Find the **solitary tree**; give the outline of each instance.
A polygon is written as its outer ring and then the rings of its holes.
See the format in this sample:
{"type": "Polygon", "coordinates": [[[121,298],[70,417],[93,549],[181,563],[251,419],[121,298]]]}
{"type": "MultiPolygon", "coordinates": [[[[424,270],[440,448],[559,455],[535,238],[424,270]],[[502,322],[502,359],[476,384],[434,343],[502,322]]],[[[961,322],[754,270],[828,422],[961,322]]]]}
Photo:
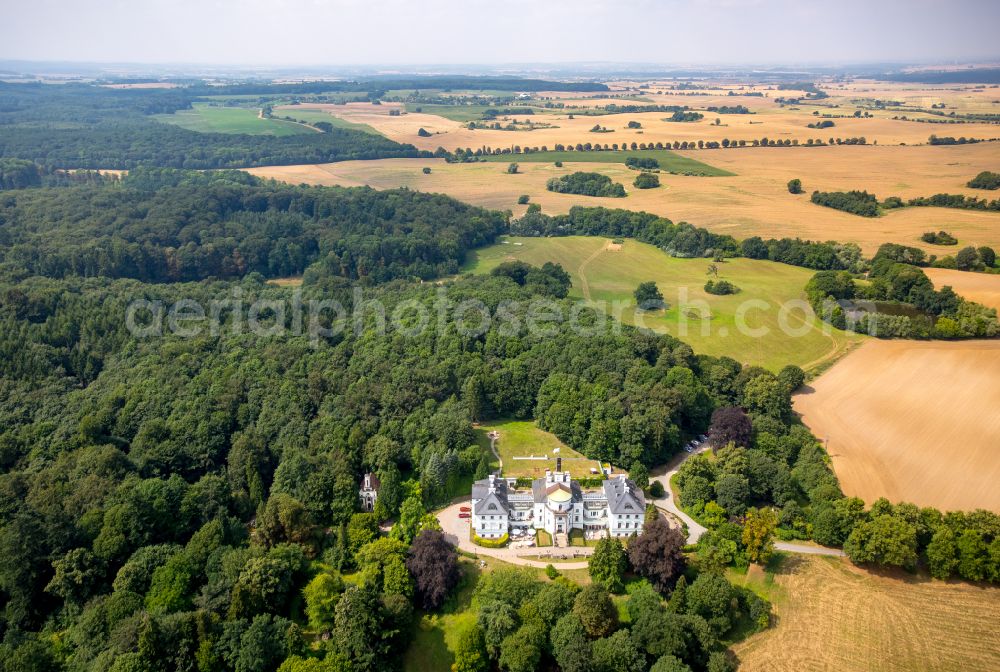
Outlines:
{"type": "Polygon", "coordinates": [[[519,171],[519,165],[516,163],[510,163],[507,168],[507,174],[517,174],[519,171]]]}
{"type": "Polygon", "coordinates": [[[803,193],[802,184],[800,179],[796,178],[789,181],[787,185],[789,193],[794,194],[799,194],[803,193]]]}
{"type": "Polygon", "coordinates": [[[424,609],[429,610],[440,608],[450,591],[459,582],[460,574],[456,551],[438,530],[424,529],[415,538],[409,550],[406,565],[407,569],[413,577],[416,589],[416,595],[424,609]]]}
{"type": "Polygon", "coordinates": [[[640,284],[633,293],[636,300],[638,307],[643,310],[656,310],[664,307],[664,300],[662,294],[654,281],[648,281],[640,284]]]}
{"type": "Polygon", "coordinates": [[[752,430],[752,423],[746,413],[738,407],[720,407],[713,412],[708,433],[709,443],[714,450],[732,443],[744,447],[749,444],[752,430]]]}
{"type": "Polygon", "coordinates": [[[661,518],[646,524],[641,535],[628,545],[628,558],[636,572],[650,580],[656,589],[665,594],[684,570],[686,562],[681,551],[686,542],[680,531],[669,526],[665,520],[661,518]]]}

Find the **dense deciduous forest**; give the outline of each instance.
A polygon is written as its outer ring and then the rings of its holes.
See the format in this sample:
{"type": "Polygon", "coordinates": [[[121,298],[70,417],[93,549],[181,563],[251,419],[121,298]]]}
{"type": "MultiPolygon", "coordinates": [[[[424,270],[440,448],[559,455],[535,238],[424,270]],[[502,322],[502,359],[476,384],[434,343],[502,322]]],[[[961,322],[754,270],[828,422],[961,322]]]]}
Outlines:
{"type": "MultiPolygon", "coordinates": [[[[435,524],[424,511],[465,489],[484,458],[471,433],[473,419],[537,416],[579,450],[640,470],[680,450],[682,437],[704,430],[716,405],[734,403],[753,379],[736,362],[696,356],[681,341],[627,329],[582,334],[563,321],[544,334],[496,322],[471,337],[446,320],[413,334],[366,316],[363,326],[313,343],[306,335],[237,333],[227,312],[219,334],[136,339],[125,330],[127,305],[134,299],[207,302],[241,292],[244,299],[288,300],[289,290],[267,285],[248,269],[241,279],[215,280],[216,268],[196,264],[186,267],[197,281],[154,284],[114,277],[113,266],[95,268],[92,278],[59,270],[44,278],[7,255],[0,290],[0,427],[0,535],[4,669],[142,670],[274,670],[285,658],[325,656],[329,669],[392,670],[399,661],[383,654],[406,645],[414,606],[435,604],[434,576],[415,559],[435,524]],[[384,485],[376,514],[356,514],[358,482],[366,469],[378,472],[384,485]],[[398,519],[391,537],[377,538],[373,525],[386,516],[398,519]],[[367,579],[345,587],[339,576],[348,572],[367,579]],[[332,631],[329,644],[314,638],[332,631]]],[[[147,236],[166,248],[184,228],[171,216],[157,216],[156,193],[187,211],[205,240],[191,241],[195,250],[214,246],[212,228],[227,221],[218,204],[256,203],[264,214],[269,203],[282,213],[313,211],[298,227],[307,232],[328,206],[339,212],[325,226],[353,259],[367,258],[365,238],[348,235],[373,223],[350,216],[360,200],[389,235],[429,207],[428,218],[455,211],[483,219],[468,234],[480,237],[495,215],[410,192],[290,188],[234,176],[139,171],[121,184],[22,191],[5,199],[9,215],[31,206],[52,213],[31,227],[18,220],[9,230],[15,236],[52,232],[71,251],[100,235],[147,236]],[[114,222],[90,221],[74,240],[66,221],[100,202],[114,222]],[[73,208],[53,208],[64,197],[73,208]]],[[[476,299],[496,314],[501,305],[524,326],[532,299],[564,301],[569,276],[552,265],[539,269],[508,267],[488,276],[463,278],[447,286],[453,301],[476,299]]],[[[394,281],[368,290],[391,311],[405,303],[435,308],[437,286],[394,281]]],[[[302,290],[307,297],[333,295],[351,309],[361,308],[348,285],[320,274],[302,290]]],[[[399,251],[401,269],[424,263],[424,245],[399,251]]],[[[264,227],[263,241],[280,238],[292,225],[264,227]]],[[[767,386],[773,402],[787,407],[788,390],[767,386]]],[[[711,638],[701,650],[706,659],[717,646],[711,638]]],[[[696,628],[697,607],[682,622],[696,628]]],[[[496,649],[496,655],[515,655],[512,645],[496,649]]]]}
{"type": "Polygon", "coordinates": [[[456,272],[468,249],[491,243],[506,225],[502,214],[468,206],[449,198],[404,190],[380,192],[370,189],[322,189],[292,186],[264,180],[239,172],[195,173],[153,169],[135,171],[124,180],[94,187],[22,190],[0,199],[0,265],[47,277],[83,276],[126,277],[152,282],[160,282],[241,277],[253,271],[272,278],[300,274],[316,263],[311,272],[375,282],[402,277],[429,278],[456,272]]]}
{"type": "Polygon", "coordinates": [[[424,156],[423,152],[380,136],[351,129],[333,128],[328,132],[278,137],[196,132],[152,120],[149,115],[189,109],[196,95],[185,89],[110,89],[78,84],[56,85],[0,83],[0,157],[30,160],[48,168],[123,169],[146,166],[198,169],[246,167],[266,165],[331,162],[342,160],[424,156]]]}
{"type": "MultiPolygon", "coordinates": [[[[730,670],[721,640],[767,625],[768,603],[722,578],[724,566],[765,559],[769,532],[843,544],[856,562],[907,566],[924,559],[937,576],[995,579],[993,560],[1000,537],[992,517],[933,513],[879,504],[869,512],[842,496],[819,443],[791,415],[790,394],[804,379],[794,366],[775,374],[728,359],[697,355],[680,340],[622,326],[603,314],[574,313],[564,268],[506,263],[487,276],[454,276],[468,250],[494,241],[498,234],[631,236],[682,256],[744,255],[819,268],[854,269],[863,262],[856,247],[788,240],[736,240],[646,213],[585,207],[553,218],[535,211],[516,221],[442,196],[395,190],[292,187],[238,173],[137,169],[121,180],[59,174],[29,163],[5,161],[10,188],[0,200],[0,670],[270,672],[395,670],[412,633],[415,610],[440,608],[460,581],[457,561],[428,511],[462,493],[489,470],[490,459],[476,440],[472,422],[497,418],[532,418],[581,453],[626,467],[641,487],[649,470],[679,452],[688,438],[706,431],[719,451],[717,461],[692,460],[681,476],[682,503],[716,524],[699,551],[705,563],[687,586],[681,534],[654,523],[624,551],[605,547],[592,568],[597,586],[581,590],[565,580],[543,586],[525,572],[495,570],[479,582],[477,627],[457,646],[456,660],[522,672],[553,663],[568,671],[576,660],[627,661],[630,669],[730,670]],[[139,298],[149,305],[226,303],[215,329],[138,338],[128,328],[129,305],[139,298]],[[318,315],[322,334],[296,328],[296,311],[281,309],[294,296],[342,304],[343,315],[318,315]],[[628,565],[644,580],[627,599],[628,624],[620,624],[609,596],[628,565]],[[382,486],[374,513],[359,512],[358,485],[367,471],[378,473],[382,486]],[[238,305],[268,305],[261,319],[275,330],[241,329],[238,305]],[[304,273],[301,291],[269,285],[264,278],[304,273]],[[455,306],[481,307],[487,318],[470,330],[455,306]],[[531,329],[539,299],[558,317],[531,329]],[[753,506],[780,505],[777,521],[753,506]],[[396,521],[389,535],[378,532],[380,520],[396,521]],[[445,317],[420,324],[413,312],[441,316],[445,317]]],[[[946,292],[924,292],[897,263],[906,251],[887,247],[875,261],[873,289],[949,307],[946,292]]]]}

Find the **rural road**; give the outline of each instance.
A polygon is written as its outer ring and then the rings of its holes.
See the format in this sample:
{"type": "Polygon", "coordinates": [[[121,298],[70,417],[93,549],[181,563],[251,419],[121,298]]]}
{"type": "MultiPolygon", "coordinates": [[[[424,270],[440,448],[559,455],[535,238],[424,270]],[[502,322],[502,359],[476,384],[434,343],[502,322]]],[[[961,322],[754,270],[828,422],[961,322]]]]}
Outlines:
{"type": "MultiPolygon", "coordinates": [[[[684,512],[680,508],[675,502],[675,496],[670,485],[670,479],[677,473],[681,466],[689,457],[703,452],[709,449],[707,443],[700,445],[693,453],[683,452],[667,465],[662,472],[655,472],[650,475],[650,481],[658,481],[663,485],[665,493],[663,497],[650,500],[656,507],[668,513],[668,518],[673,515],[675,523],[679,519],[686,524],[688,531],[687,543],[692,544],[696,543],[707,530],[684,512]]],[[[804,544],[779,541],[775,541],[775,549],[787,552],[806,554],[832,556],[845,556],[844,552],[840,549],[824,547],[816,544],[804,544]]]]}
{"type": "MultiPolygon", "coordinates": [[[[459,517],[461,507],[469,505],[470,498],[462,498],[436,513],[446,539],[461,550],[474,554],[492,557],[514,564],[544,568],[550,562],[531,559],[523,556],[552,556],[560,569],[586,569],[589,563],[585,560],[577,562],[559,562],[560,556],[571,557],[586,557],[593,553],[593,547],[549,548],[502,548],[496,549],[480,547],[470,541],[470,519],[459,517]]],[[[664,487],[665,497],[648,499],[659,509],[667,514],[667,519],[675,524],[682,520],[688,529],[687,544],[695,544],[707,530],[684,512],[675,502],[675,496],[670,487],[670,480],[687,458],[709,449],[706,443],[691,453],[683,452],[667,465],[650,475],[650,481],[659,481],[664,487]]],[[[816,545],[775,541],[776,550],[795,553],[830,556],[844,556],[843,550],[816,545]]]]}

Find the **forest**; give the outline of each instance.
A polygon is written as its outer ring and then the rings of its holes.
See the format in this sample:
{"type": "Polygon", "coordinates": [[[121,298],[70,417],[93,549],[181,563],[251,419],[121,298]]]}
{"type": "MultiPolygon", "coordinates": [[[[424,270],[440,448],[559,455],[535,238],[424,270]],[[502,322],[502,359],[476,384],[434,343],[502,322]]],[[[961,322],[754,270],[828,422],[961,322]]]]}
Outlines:
{"type": "Polygon", "coordinates": [[[449,198],[404,190],[378,192],[374,190],[297,187],[256,178],[241,172],[188,172],[145,168],[133,172],[125,179],[96,186],[19,190],[0,199],[0,265],[33,275],[57,278],[68,276],[130,278],[151,282],[170,282],[218,278],[236,278],[254,272],[270,277],[301,275],[305,270],[368,282],[407,277],[429,278],[457,272],[467,250],[493,242],[506,225],[502,214],[471,207],[449,198]]]}
{"type": "MultiPolygon", "coordinates": [[[[696,353],[678,339],[624,326],[597,312],[571,318],[570,275],[558,265],[503,264],[487,275],[458,275],[464,255],[504,234],[632,236],[684,256],[756,254],[849,268],[861,259],[851,247],[793,241],[756,241],[744,250],[734,239],[646,213],[583,207],[553,218],[536,211],[517,220],[440,196],[401,190],[288,186],[239,173],[140,168],[123,177],[35,182],[29,165],[5,162],[17,184],[0,194],[0,552],[0,671],[387,672],[398,669],[419,612],[440,609],[461,582],[458,561],[430,513],[489,472],[490,458],[475,440],[473,422],[503,418],[530,419],[585,455],[623,467],[644,488],[649,470],[680,452],[690,437],[707,432],[719,454],[714,464],[692,459],[679,478],[683,504],[714,525],[699,552],[698,572],[686,566],[680,533],[654,523],[625,550],[607,547],[590,568],[596,585],[582,590],[570,581],[545,583],[517,570],[493,571],[477,585],[478,623],[455,656],[477,672],[493,664],[514,672],[555,664],[563,670],[614,671],[624,658],[633,670],[731,670],[722,641],[767,625],[768,603],[722,578],[725,566],[765,560],[770,551],[752,530],[842,544],[856,562],[875,565],[928,563],[937,576],[994,577],[995,522],[978,514],[913,514],[903,505],[865,510],[843,497],[821,445],[791,414],[791,392],[804,381],[801,369],[770,371],[696,353]],[[139,337],[129,328],[129,306],[137,300],[171,306],[227,302],[213,330],[139,337]],[[298,294],[303,301],[336,300],[352,315],[352,328],[305,334],[282,306],[298,294]],[[414,313],[438,315],[443,295],[454,306],[480,306],[489,319],[469,330],[457,311],[421,325],[414,313]],[[374,513],[359,512],[357,488],[365,472],[375,472],[383,484],[374,513]],[[625,601],[628,620],[620,623],[610,597],[627,566],[641,580],[625,601]],[[234,297],[244,304],[271,306],[261,319],[276,329],[245,330],[234,297]],[[539,300],[555,312],[543,329],[532,328],[539,300]],[[302,273],[302,286],[292,291],[265,280],[302,273]],[[773,524],[765,508],[781,507],[773,524]],[[394,519],[389,535],[377,525],[394,519]]],[[[896,260],[906,252],[888,247],[872,268],[878,290],[901,295],[907,285],[896,260]]],[[[924,292],[918,282],[907,293],[950,310],[945,292],[924,292]]]]}
{"type": "Polygon", "coordinates": [[[334,128],[327,132],[279,137],[197,132],[154,121],[150,115],[189,109],[196,96],[184,89],[111,89],[79,84],[53,85],[0,83],[0,158],[14,158],[32,161],[47,168],[94,169],[129,169],[142,166],[200,169],[248,167],[266,165],[333,162],[342,160],[424,156],[428,154],[380,136],[351,129],[334,128]]]}

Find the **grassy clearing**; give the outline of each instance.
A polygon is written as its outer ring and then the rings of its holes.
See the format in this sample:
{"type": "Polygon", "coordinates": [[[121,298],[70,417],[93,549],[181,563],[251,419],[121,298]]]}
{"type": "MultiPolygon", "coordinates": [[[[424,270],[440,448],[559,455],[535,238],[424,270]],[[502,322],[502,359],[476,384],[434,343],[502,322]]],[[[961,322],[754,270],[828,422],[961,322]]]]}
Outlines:
{"type": "Polygon", "coordinates": [[[306,124],[313,125],[318,122],[326,122],[337,128],[362,131],[375,135],[381,135],[378,131],[368,124],[364,124],[351,122],[323,111],[306,109],[298,110],[294,106],[283,108],[274,112],[274,116],[279,117],[290,117],[295,120],[306,124]]]}
{"type": "Polygon", "coordinates": [[[210,132],[238,134],[284,136],[311,133],[316,132],[300,125],[275,119],[261,119],[257,108],[220,107],[195,103],[193,110],[184,110],[171,114],[154,115],[154,118],[159,121],[176,125],[186,129],[201,132],[210,132]]]}
{"type": "Polygon", "coordinates": [[[777,567],[761,575],[751,570],[744,579],[745,585],[764,594],[773,603],[777,625],[734,646],[742,670],[767,670],[776,672],[818,670],[902,672],[959,670],[974,672],[1000,669],[1000,631],[996,627],[1000,614],[1000,589],[966,583],[931,581],[925,576],[898,572],[870,573],[839,558],[797,555],[786,557],[777,567]]]}
{"type": "Polygon", "coordinates": [[[509,244],[499,244],[477,251],[465,269],[475,273],[485,273],[504,261],[515,259],[538,265],[548,261],[558,262],[572,275],[571,295],[591,302],[605,310],[619,313],[624,322],[668,333],[688,342],[697,353],[732,357],[742,362],[777,370],[789,363],[808,369],[842,355],[862,337],[824,327],[805,302],[803,289],[812,271],[767,261],[736,259],[717,264],[720,278],[732,282],[742,291],[731,296],[716,296],[703,292],[710,260],[672,258],[653,246],[627,239],[621,249],[613,249],[608,239],[596,237],[565,237],[557,238],[509,238],[509,244]],[[670,307],[659,311],[636,311],[632,294],[639,283],[654,280],[670,307]],[[781,306],[794,306],[782,312],[781,306]]]}
{"type": "Polygon", "coordinates": [[[501,434],[496,446],[503,463],[503,475],[507,477],[541,478],[546,469],[554,470],[557,456],[562,456],[562,468],[571,472],[574,477],[591,477],[590,468],[598,468],[598,461],[587,458],[563,443],[555,436],[538,428],[533,421],[518,421],[504,420],[481,424],[476,431],[478,441],[485,451],[489,448],[488,432],[495,430],[501,434]],[[515,457],[548,455],[548,460],[516,460],[515,457]],[[553,453],[556,448],[560,453],[553,453]]]}
{"type": "Polygon", "coordinates": [[[512,155],[489,155],[482,158],[490,162],[508,162],[529,163],[561,161],[565,162],[610,163],[624,163],[627,158],[652,158],[658,161],[662,170],[672,173],[701,176],[733,176],[735,173],[708,165],[700,161],[666,150],[647,150],[643,151],[554,151],[512,155]]]}

